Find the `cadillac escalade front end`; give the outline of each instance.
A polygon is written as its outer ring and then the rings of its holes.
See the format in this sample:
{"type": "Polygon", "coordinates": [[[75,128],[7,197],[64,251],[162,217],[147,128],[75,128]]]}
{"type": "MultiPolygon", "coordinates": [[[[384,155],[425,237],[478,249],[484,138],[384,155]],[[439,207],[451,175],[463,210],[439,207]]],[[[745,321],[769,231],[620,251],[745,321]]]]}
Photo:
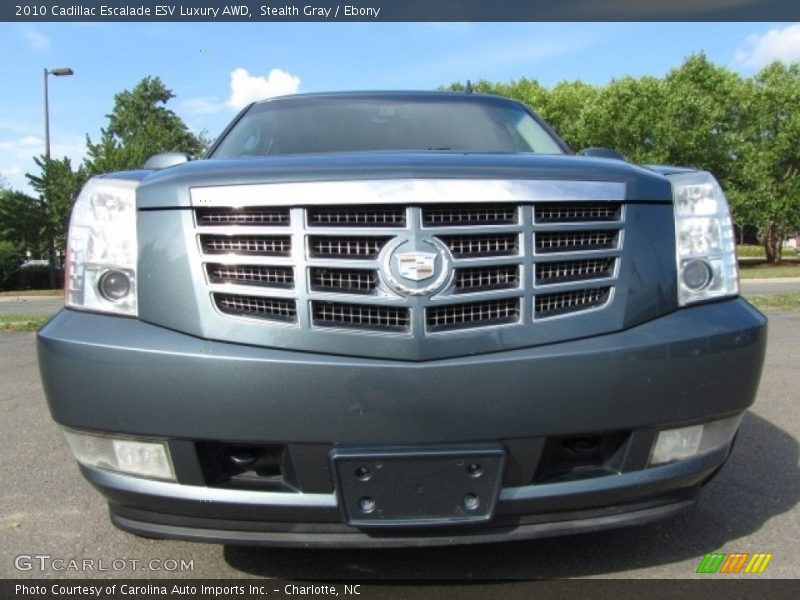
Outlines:
{"type": "Polygon", "coordinates": [[[727,459],[738,425],[757,390],[766,342],[766,319],[740,297],[728,202],[711,174],[683,169],[638,167],[623,161],[573,156],[551,131],[521,105],[504,99],[470,94],[375,93],[296,96],[255,104],[238,117],[204,159],[164,169],[116,173],[91,180],[75,204],[70,231],[66,307],[37,334],[40,366],[50,408],[86,476],[107,498],[115,525],[146,536],[254,544],[362,546],[430,545],[517,539],[645,522],[685,509],[727,459]]]}

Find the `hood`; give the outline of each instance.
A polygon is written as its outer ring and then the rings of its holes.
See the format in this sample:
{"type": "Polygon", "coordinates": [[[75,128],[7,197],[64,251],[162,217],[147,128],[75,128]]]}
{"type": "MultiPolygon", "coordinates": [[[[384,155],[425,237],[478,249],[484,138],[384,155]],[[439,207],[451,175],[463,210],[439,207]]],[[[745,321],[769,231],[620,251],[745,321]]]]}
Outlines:
{"type": "Polygon", "coordinates": [[[410,153],[365,153],[286,156],[242,159],[205,159],[151,172],[142,178],[138,193],[140,208],[190,207],[189,188],[198,187],[320,181],[395,179],[486,179],[519,180],[608,181],[625,183],[627,201],[672,201],[670,182],[661,174],[623,161],[566,155],[494,154],[469,154],[445,152],[410,153]]]}

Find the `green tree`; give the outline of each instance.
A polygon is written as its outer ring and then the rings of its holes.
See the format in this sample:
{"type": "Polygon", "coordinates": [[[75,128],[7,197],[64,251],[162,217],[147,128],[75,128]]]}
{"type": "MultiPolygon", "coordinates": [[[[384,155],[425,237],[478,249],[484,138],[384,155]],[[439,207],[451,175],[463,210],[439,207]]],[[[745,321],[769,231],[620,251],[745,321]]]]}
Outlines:
{"type": "Polygon", "coordinates": [[[731,197],[736,210],[747,223],[756,225],[769,262],[781,262],[781,249],[783,241],[793,232],[800,229],[800,107],[800,64],[787,65],[779,62],[775,62],[761,70],[749,83],[743,104],[748,117],[743,127],[743,139],[736,150],[737,171],[733,179],[731,197]]]}
{"type": "Polygon", "coordinates": [[[41,230],[41,205],[37,199],[21,192],[5,189],[0,192],[0,240],[8,242],[21,256],[28,252],[35,256],[40,255],[43,248],[41,230]]]}
{"type": "Polygon", "coordinates": [[[32,256],[40,256],[42,251],[41,234],[39,225],[41,213],[39,204],[36,199],[23,193],[4,188],[0,192],[0,290],[11,286],[13,276],[28,251],[32,256]]]}
{"type": "Polygon", "coordinates": [[[576,150],[584,149],[588,144],[588,133],[584,122],[586,110],[595,102],[599,92],[595,86],[578,81],[565,81],[559,83],[552,88],[538,111],[544,119],[559,133],[566,143],[576,150]]]}
{"type": "Polygon", "coordinates": [[[662,112],[664,101],[664,80],[653,77],[645,77],[639,78],[625,77],[611,82],[606,86],[599,89],[592,102],[585,106],[580,124],[584,129],[585,146],[598,146],[616,149],[633,162],[648,164],[665,162],[665,154],[655,123],[662,112]]]}
{"type": "Polygon", "coordinates": [[[5,238],[17,241],[34,254],[47,256],[50,264],[50,287],[57,287],[57,278],[58,256],[65,253],[66,237],[71,209],[75,198],[86,178],[82,168],[74,172],[69,158],[54,159],[41,156],[33,159],[40,171],[40,175],[25,174],[31,186],[38,193],[38,197],[32,197],[19,193],[11,194],[8,207],[16,218],[7,222],[6,227],[15,231],[5,238]]]}
{"type": "Polygon", "coordinates": [[[664,79],[664,102],[659,108],[661,112],[651,111],[660,154],[666,164],[695,167],[711,171],[725,186],[734,170],[739,168],[736,159],[740,135],[748,117],[743,105],[746,92],[746,83],[739,75],[724,67],[716,66],[702,53],[688,57],[680,67],[669,72],[664,79]]]}
{"type": "Polygon", "coordinates": [[[120,170],[137,169],[152,155],[160,152],[173,151],[186,152],[194,156],[201,155],[210,142],[204,136],[192,134],[179,116],[165,106],[175,96],[158,77],[145,77],[130,91],[124,91],[116,95],[114,107],[108,117],[108,126],[102,130],[99,140],[95,143],[87,136],[87,158],[83,166],[90,175],[120,170]]]}
{"type": "Polygon", "coordinates": [[[12,279],[20,263],[21,252],[18,246],[11,242],[4,240],[0,240],[0,291],[11,287],[12,279]]]}

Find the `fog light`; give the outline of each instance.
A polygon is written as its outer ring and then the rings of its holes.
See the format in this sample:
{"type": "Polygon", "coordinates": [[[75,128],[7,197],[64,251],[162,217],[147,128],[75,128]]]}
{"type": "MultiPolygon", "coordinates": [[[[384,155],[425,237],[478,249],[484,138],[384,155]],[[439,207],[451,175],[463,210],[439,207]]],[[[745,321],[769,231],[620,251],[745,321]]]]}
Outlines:
{"type": "Polygon", "coordinates": [[[123,299],[130,293],[132,288],[130,277],[125,272],[118,270],[108,270],[98,279],[98,285],[101,296],[110,301],[118,301],[123,299]]]}
{"type": "Polygon", "coordinates": [[[651,453],[650,466],[668,463],[712,452],[729,445],[741,421],[743,415],[736,416],[710,422],[704,424],[666,430],[659,432],[651,453]]]}
{"type": "Polygon", "coordinates": [[[687,288],[694,291],[698,291],[707,287],[710,283],[713,276],[713,272],[711,266],[703,260],[691,260],[686,263],[683,268],[683,281],[687,288]]]}
{"type": "Polygon", "coordinates": [[[116,439],[109,437],[85,434],[73,431],[65,430],[65,437],[77,461],[86,466],[147,478],[176,481],[168,450],[165,442],[147,441],[125,438],[116,439]]]}

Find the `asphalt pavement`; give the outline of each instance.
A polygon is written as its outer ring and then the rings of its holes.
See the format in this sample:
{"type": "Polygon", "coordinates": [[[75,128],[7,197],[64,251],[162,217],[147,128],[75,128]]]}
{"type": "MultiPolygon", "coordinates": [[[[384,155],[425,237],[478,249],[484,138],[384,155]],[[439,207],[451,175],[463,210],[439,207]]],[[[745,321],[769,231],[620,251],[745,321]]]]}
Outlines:
{"type": "Polygon", "coordinates": [[[27,296],[8,296],[0,297],[0,316],[14,314],[25,314],[46,315],[53,314],[63,306],[63,298],[61,295],[57,296],[27,296]]]}
{"type": "MultiPolygon", "coordinates": [[[[434,579],[635,578],[692,578],[706,552],[767,552],[775,555],[761,578],[795,578],[800,576],[797,559],[800,554],[800,403],[797,341],[800,337],[800,313],[770,313],[770,331],[766,365],[757,401],[744,419],[732,457],[716,479],[705,487],[698,505],[680,516],[645,526],[524,542],[429,549],[348,551],[253,548],[143,539],[117,530],[109,523],[103,498],[82,479],[58,427],[51,421],[38,377],[33,333],[0,333],[0,438],[3,444],[0,471],[0,578],[27,577],[188,577],[197,578],[262,577],[331,581],[343,578],[374,579],[434,579]],[[53,559],[94,560],[94,571],[57,570],[53,559]],[[192,569],[173,571],[171,561],[191,561],[192,569]],[[121,570],[98,571],[100,558],[108,569],[114,560],[121,570]],[[48,559],[29,558],[46,555],[48,559]]],[[[456,594],[442,593],[441,597],[456,599],[456,594]]]]}

